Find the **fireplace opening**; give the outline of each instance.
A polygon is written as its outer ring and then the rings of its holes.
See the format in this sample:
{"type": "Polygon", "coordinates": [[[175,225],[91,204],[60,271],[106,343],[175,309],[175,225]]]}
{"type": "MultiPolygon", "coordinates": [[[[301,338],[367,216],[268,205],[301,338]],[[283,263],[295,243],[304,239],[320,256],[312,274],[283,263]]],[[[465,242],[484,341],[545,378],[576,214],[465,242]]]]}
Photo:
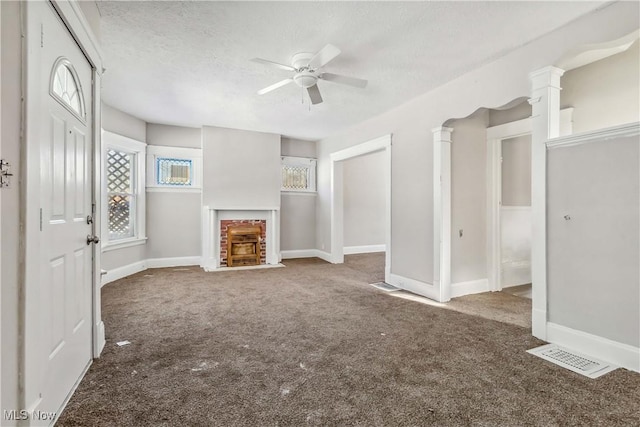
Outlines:
{"type": "Polygon", "coordinates": [[[226,247],[222,255],[222,263],[229,267],[261,265],[265,254],[264,241],[263,237],[264,231],[262,224],[233,223],[226,225],[226,232],[223,239],[226,241],[226,247]]]}

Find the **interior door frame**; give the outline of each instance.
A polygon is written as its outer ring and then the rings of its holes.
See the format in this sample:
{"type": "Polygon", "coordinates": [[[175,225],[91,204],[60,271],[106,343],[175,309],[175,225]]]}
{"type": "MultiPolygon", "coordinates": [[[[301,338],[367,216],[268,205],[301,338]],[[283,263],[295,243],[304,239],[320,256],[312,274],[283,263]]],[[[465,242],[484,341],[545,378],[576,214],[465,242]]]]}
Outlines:
{"type": "MultiPolygon", "coordinates": [[[[493,291],[502,291],[501,276],[501,258],[502,254],[501,245],[501,214],[500,210],[502,197],[502,141],[520,136],[531,135],[532,131],[532,121],[530,117],[525,119],[519,120],[488,128],[486,132],[487,150],[487,270],[489,289],[493,291]]],[[[568,135],[572,133],[572,122],[573,108],[560,109],[560,135],[568,135]]]]}
{"type": "Polygon", "coordinates": [[[330,154],[331,198],[330,214],[331,224],[331,262],[337,264],[344,262],[344,217],[343,184],[342,162],[352,158],[376,152],[383,151],[385,167],[383,171],[385,184],[384,192],[385,196],[385,282],[389,282],[389,278],[391,267],[391,155],[392,135],[388,134],[383,136],[330,154]]]}
{"type": "Polygon", "coordinates": [[[531,118],[524,119],[492,127],[486,128],[487,160],[487,271],[489,289],[493,291],[502,291],[501,277],[501,259],[502,255],[501,240],[501,216],[502,194],[502,141],[522,136],[531,135],[532,127],[531,118]]]}
{"type": "MultiPolygon", "coordinates": [[[[20,295],[19,308],[19,327],[21,335],[19,372],[20,390],[19,403],[21,408],[28,410],[38,404],[38,384],[44,376],[37,355],[38,333],[30,325],[30,320],[39,317],[37,304],[26,303],[36,299],[38,294],[40,251],[40,202],[41,198],[40,177],[40,149],[39,130],[41,122],[39,111],[40,98],[44,90],[39,82],[40,48],[46,41],[46,35],[42,35],[40,17],[47,13],[57,13],[92,67],[91,105],[86,108],[92,108],[92,123],[88,124],[93,138],[92,155],[92,176],[91,180],[94,226],[94,232],[100,229],[100,211],[98,207],[101,199],[99,174],[101,161],[100,138],[100,118],[101,108],[100,93],[102,69],[102,55],[97,41],[77,2],[73,0],[50,0],[46,2],[20,2],[23,30],[23,77],[22,90],[24,101],[22,116],[23,135],[21,142],[21,177],[26,186],[21,202],[21,222],[24,228],[21,237],[23,243],[20,255],[21,270],[19,280],[20,295]]],[[[98,245],[93,245],[92,304],[92,356],[99,357],[105,342],[104,325],[101,319],[100,304],[100,250],[98,245]]]]}

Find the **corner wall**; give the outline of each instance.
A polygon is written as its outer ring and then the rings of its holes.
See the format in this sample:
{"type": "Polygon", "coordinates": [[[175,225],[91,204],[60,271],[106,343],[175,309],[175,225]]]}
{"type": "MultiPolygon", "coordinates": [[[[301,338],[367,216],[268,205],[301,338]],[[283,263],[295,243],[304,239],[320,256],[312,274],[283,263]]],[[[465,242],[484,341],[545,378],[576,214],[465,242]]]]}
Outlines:
{"type": "MultiPolygon", "coordinates": [[[[201,256],[201,216],[202,196],[201,191],[193,192],[178,188],[171,191],[153,191],[147,187],[146,200],[146,228],[148,240],[146,246],[146,259],[186,258],[197,258],[201,256]]],[[[202,131],[198,128],[191,128],[148,123],[146,127],[147,146],[160,146],[194,148],[200,149],[202,145],[202,131]]]]}
{"type": "MultiPolygon", "coordinates": [[[[310,255],[315,248],[316,193],[286,192],[281,192],[280,235],[280,244],[283,257],[310,255]]],[[[281,137],[281,156],[316,158],[316,142],[281,137]]]]}

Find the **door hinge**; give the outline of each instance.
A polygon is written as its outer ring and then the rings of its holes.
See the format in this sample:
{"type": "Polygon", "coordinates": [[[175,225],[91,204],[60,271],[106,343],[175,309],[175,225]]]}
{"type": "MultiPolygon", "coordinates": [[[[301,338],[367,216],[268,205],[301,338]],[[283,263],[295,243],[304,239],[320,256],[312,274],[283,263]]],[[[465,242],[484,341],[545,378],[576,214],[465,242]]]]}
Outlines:
{"type": "Polygon", "coordinates": [[[10,183],[9,178],[14,175],[10,173],[10,164],[6,161],[4,159],[0,159],[0,188],[5,187],[9,187],[10,183]]]}

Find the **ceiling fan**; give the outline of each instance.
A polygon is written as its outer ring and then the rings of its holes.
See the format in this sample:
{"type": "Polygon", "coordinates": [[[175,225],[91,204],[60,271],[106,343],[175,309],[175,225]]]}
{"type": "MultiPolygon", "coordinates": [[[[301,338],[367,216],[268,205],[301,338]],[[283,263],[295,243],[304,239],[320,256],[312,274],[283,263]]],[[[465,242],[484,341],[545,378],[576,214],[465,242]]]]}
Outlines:
{"type": "Polygon", "coordinates": [[[323,102],[317,83],[319,79],[360,88],[364,88],[367,84],[367,80],[336,74],[324,72],[320,69],[341,53],[340,49],[328,43],[325,47],[315,54],[303,52],[295,54],[292,58],[290,66],[259,58],[253,58],[252,61],[276,67],[282,69],[294,72],[293,77],[281,81],[258,91],[258,95],[262,95],[293,82],[302,88],[307,90],[312,104],[318,104],[323,102]]]}

